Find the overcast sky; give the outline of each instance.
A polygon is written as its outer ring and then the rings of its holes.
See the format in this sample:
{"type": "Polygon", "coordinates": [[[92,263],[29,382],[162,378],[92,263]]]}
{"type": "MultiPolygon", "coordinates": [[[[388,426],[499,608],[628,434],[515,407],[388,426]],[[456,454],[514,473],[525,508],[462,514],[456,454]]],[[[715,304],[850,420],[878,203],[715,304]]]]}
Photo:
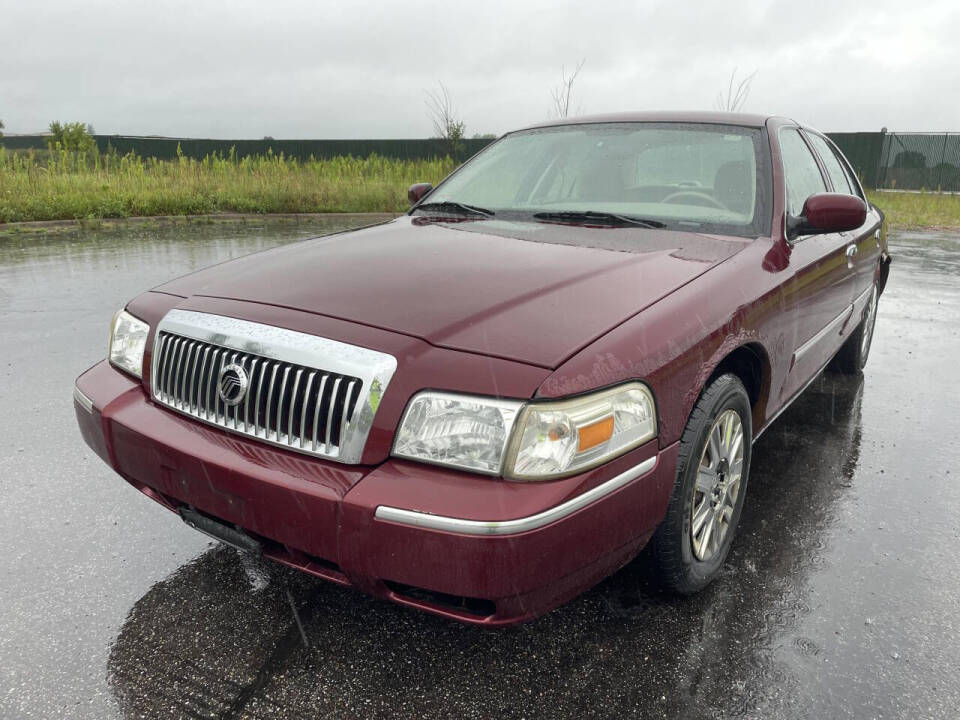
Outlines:
{"type": "Polygon", "coordinates": [[[503,132],[550,116],[550,88],[581,58],[587,59],[574,90],[574,105],[585,113],[645,109],[711,109],[734,68],[756,73],[745,110],[791,116],[825,130],[960,130],[960,4],[957,0],[844,2],[731,0],[724,2],[566,0],[458,3],[454,2],[278,1],[99,2],[95,0],[0,0],[0,116],[8,133],[41,131],[54,119],[92,123],[97,132],[231,138],[397,138],[430,136],[432,129],[424,104],[425,90],[444,82],[470,134],[503,132]]]}

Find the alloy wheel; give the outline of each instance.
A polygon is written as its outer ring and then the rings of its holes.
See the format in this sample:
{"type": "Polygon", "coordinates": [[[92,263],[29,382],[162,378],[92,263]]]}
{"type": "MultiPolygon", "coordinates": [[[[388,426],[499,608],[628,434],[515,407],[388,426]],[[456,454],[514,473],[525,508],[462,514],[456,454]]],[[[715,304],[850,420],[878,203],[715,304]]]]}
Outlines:
{"type": "Polygon", "coordinates": [[[694,555],[699,561],[708,561],[719,552],[729,531],[740,491],[744,456],[744,433],[740,416],[735,410],[729,409],[719,415],[711,427],[699,464],[691,507],[690,530],[691,543],[694,555]]]}

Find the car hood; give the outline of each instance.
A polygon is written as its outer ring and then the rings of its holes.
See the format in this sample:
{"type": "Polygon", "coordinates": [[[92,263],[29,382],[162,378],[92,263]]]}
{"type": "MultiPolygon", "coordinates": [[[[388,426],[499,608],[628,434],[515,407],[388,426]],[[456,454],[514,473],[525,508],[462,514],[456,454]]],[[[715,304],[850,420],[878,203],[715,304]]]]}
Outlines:
{"type": "Polygon", "coordinates": [[[554,368],[579,349],[643,309],[745,247],[744,239],[640,228],[595,228],[540,223],[491,220],[459,222],[404,216],[384,224],[287,245],[214,266],[162,285],[155,290],[185,297],[200,296],[235,299],[302,310],[413,336],[439,346],[554,368]]]}

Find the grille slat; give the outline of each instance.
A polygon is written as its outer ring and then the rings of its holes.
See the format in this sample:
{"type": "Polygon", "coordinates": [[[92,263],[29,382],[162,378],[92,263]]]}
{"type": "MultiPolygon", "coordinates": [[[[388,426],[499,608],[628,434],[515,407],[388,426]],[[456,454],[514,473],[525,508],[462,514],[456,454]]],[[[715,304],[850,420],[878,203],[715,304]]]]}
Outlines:
{"type": "Polygon", "coordinates": [[[268,394],[264,411],[265,415],[264,429],[266,438],[271,440],[271,434],[270,417],[272,405],[272,401],[274,394],[274,388],[276,384],[276,375],[281,363],[275,362],[272,369],[270,380],[268,384],[268,394]]]}
{"type": "Polygon", "coordinates": [[[154,358],[152,361],[154,365],[162,365],[162,359],[169,343],[169,339],[168,336],[161,336],[158,340],[153,352],[154,358]]]}
{"type": "Polygon", "coordinates": [[[329,407],[327,417],[326,430],[325,449],[328,453],[331,443],[332,432],[333,424],[333,417],[339,385],[341,381],[340,378],[336,378],[333,384],[333,386],[329,400],[329,407]]]}
{"type": "Polygon", "coordinates": [[[181,412],[232,431],[291,448],[337,459],[344,439],[352,431],[351,424],[363,384],[360,378],[226,348],[206,341],[161,331],[158,335],[154,357],[153,392],[158,401],[181,412]],[[246,394],[237,404],[227,405],[216,388],[223,368],[231,364],[239,366],[247,375],[246,394]]]}
{"type": "Polygon", "coordinates": [[[318,442],[319,420],[324,392],[327,381],[327,376],[323,375],[321,382],[315,401],[315,408],[313,417],[312,434],[312,452],[317,452],[318,442]]]}
{"type": "Polygon", "coordinates": [[[175,368],[174,389],[173,391],[177,406],[181,409],[183,408],[181,388],[183,384],[183,374],[182,370],[184,357],[187,353],[187,349],[190,343],[186,340],[181,343],[177,357],[177,364],[175,368]]]}
{"type": "Polygon", "coordinates": [[[255,377],[258,358],[253,358],[251,362],[250,371],[250,384],[246,395],[244,399],[244,432],[249,432],[249,412],[250,398],[253,393],[253,380],[255,377]]]}
{"type": "Polygon", "coordinates": [[[211,347],[204,347],[200,370],[199,380],[197,390],[197,396],[196,409],[199,411],[206,393],[209,386],[209,381],[204,382],[211,347]]]}
{"type": "Polygon", "coordinates": [[[170,347],[164,386],[164,391],[166,395],[166,400],[168,403],[172,401],[171,384],[171,379],[173,376],[173,369],[178,348],[183,338],[175,338],[170,347]]]}
{"type": "Polygon", "coordinates": [[[294,445],[293,427],[296,405],[296,401],[298,389],[303,370],[301,367],[297,370],[291,393],[287,416],[287,444],[294,445]]]}
{"type": "Polygon", "coordinates": [[[187,410],[193,410],[193,389],[196,373],[196,363],[200,348],[197,343],[191,343],[187,370],[184,374],[184,379],[187,384],[183,393],[183,397],[186,404],[187,410]],[[187,376],[189,372],[189,380],[187,376]]]}
{"type": "MultiPolygon", "coordinates": [[[[313,381],[317,373],[314,371],[309,374],[306,387],[303,394],[303,399],[300,420],[299,445],[301,449],[305,447],[307,439],[307,431],[306,420],[308,407],[312,398],[311,389],[313,381]]],[[[343,437],[343,432],[340,436],[343,437]]]]}
{"type": "Polygon", "coordinates": [[[284,370],[277,406],[274,426],[274,430],[276,434],[276,441],[281,443],[281,436],[282,410],[284,401],[286,397],[286,392],[287,382],[291,368],[287,365],[284,370]]]}
{"type": "Polygon", "coordinates": [[[343,410],[341,414],[340,429],[339,437],[344,437],[346,428],[352,413],[352,406],[348,407],[349,402],[352,397],[353,389],[355,385],[355,381],[351,380],[348,384],[344,396],[343,410]]]}
{"type": "Polygon", "coordinates": [[[211,392],[215,393],[214,385],[215,375],[214,368],[218,368],[217,360],[220,353],[220,349],[214,349],[211,356],[210,371],[206,376],[206,381],[205,400],[203,413],[204,419],[210,421],[211,392]]]}
{"type": "Polygon", "coordinates": [[[260,403],[262,395],[262,389],[264,377],[266,375],[268,362],[264,360],[261,365],[261,369],[259,379],[257,385],[257,390],[255,400],[254,425],[255,433],[259,435],[261,427],[259,422],[260,414],[260,403]]]}

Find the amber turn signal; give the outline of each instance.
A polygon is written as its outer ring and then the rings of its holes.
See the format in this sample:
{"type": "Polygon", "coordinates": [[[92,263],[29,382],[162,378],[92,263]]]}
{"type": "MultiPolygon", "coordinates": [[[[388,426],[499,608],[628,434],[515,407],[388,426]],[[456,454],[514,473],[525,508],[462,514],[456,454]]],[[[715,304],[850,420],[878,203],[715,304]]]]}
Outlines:
{"type": "Polygon", "coordinates": [[[585,426],[579,428],[578,435],[578,452],[582,452],[589,449],[605,443],[612,437],[614,429],[614,420],[613,415],[609,417],[585,426]]]}

